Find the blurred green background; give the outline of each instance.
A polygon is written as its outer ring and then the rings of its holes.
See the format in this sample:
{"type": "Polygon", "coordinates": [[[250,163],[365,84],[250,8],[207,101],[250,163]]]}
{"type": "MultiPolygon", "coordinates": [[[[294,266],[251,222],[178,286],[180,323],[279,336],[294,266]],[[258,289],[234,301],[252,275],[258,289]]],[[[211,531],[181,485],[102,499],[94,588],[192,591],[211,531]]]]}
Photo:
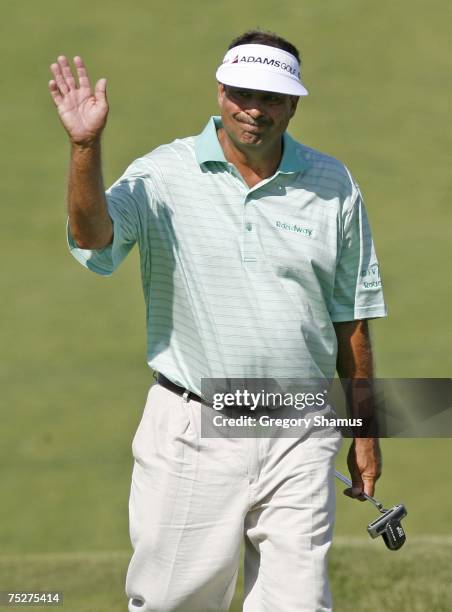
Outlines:
{"type": "MultiPolygon", "coordinates": [[[[129,4],[115,0],[71,3],[3,0],[0,43],[2,212],[0,235],[2,248],[1,299],[1,421],[0,588],[38,588],[62,580],[61,568],[69,568],[76,605],[67,600],[66,610],[104,610],[107,606],[90,599],[96,589],[115,594],[107,609],[125,610],[122,588],[129,548],[127,506],[132,461],[130,447],[152,377],[145,363],[145,322],[137,255],[134,251],[113,278],[103,279],[81,268],[68,253],[65,241],[65,200],[68,153],[67,140],[47,91],[50,64],[60,54],[83,55],[93,81],[107,76],[111,111],[104,139],[104,176],[108,186],[135,158],[172,139],[198,133],[216,109],[214,72],[230,40],[246,29],[257,26],[279,32],[300,47],[305,82],[310,92],[290,125],[291,134],[306,144],[338,157],[350,167],[365,196],[382,270],[390,318],[372,324],[378,375],[388,377],[447,377],[451,375],[451,244],[450,101],[452,93],[450,35],[451,4],[445,0],[374,3],[355,0],[228,2],[206,0],[163,2],[136,0],[129,4]],[[106,570],[93,586],[81,577],[93,558],[106,570]]],[[[404,501],[410,512],[405,524],[414,550],[431,559],[430,570],[442,588],[441,568],[452,561],[450,520],[452,508],[450,469],[451,443],[449,439],[383,440],[384,472],[376,492],[388,504],[404,501]]],[[[383,545],[366,539],[365,525],[376,516],[372,507],[338,495],[337,545],[333,554],[333,589],[339,610],[367,610],[367,605],[389,603],[369,569],[367,591],[378,599],[349,604],[362,580],[362,565],[377,559],[383,545]]],[[[391,562],[394,570],[384,589],[396,589],[395,576],[412,584],[426,579],[408,546],[397,558],[385,552],[374,568],[391,562]]],[[[452,610],[451,590],[435,600],[400,599],[397,610],[452,610]]],[[[337,464],[345,472],[344,452],[337,464]]]]}

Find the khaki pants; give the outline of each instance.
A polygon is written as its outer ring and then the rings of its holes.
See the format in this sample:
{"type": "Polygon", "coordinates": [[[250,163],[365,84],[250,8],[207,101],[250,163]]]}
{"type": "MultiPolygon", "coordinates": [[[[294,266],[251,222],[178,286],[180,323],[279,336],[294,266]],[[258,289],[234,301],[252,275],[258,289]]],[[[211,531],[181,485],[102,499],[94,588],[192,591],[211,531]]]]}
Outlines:
{"type": "Polygon", "coordinates": [[[129,506],[131,539],[134,551],[128,570],[126,586],[130,612],[214,612],[227,611],[234,593],[242,544],[245,540],[245,593],[244,612],[326,612],[332,610],[326,570],[327,555],[331,542],[335,503],[334,476],[334,458],[341,444],[341,438],[308,438],[302,441],[292,438],[200,438],[200,403],[184,399],[157,384],[150,390],[144,413],[133,442],[134,465],[129,506]]]}

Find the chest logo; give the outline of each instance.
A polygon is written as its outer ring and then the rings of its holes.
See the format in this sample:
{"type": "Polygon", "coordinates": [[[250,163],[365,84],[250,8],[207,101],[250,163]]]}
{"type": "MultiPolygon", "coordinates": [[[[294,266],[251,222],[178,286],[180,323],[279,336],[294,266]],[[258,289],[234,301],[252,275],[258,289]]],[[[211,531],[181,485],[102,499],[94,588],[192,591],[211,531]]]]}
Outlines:
{"type": "Polygon", "coordinates": [[[276,223],[276,227],[281,230],[292,231],[290,232],[298,233],[306,237],[312,238],[313,233],[313,229],[308,227],[302,226],[296,224],[288,223],[277,220],[276,223]]]}

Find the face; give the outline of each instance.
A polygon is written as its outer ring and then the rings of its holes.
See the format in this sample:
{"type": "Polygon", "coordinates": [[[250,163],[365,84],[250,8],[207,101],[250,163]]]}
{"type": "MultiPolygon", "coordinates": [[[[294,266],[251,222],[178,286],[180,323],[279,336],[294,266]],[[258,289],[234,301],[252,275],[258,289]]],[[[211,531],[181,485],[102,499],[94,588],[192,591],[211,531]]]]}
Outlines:
{"type": "Polygon", "coordinates": [[[265,146],[271,147],[273,143],[279,143],[282,135],[287,128],[289,122],[295,112],[299,97],[276,93],[234,87],[218,83],[218,98],[224,130],[229,138],[238,148],[249,147],[255,148],[265,146]]]}

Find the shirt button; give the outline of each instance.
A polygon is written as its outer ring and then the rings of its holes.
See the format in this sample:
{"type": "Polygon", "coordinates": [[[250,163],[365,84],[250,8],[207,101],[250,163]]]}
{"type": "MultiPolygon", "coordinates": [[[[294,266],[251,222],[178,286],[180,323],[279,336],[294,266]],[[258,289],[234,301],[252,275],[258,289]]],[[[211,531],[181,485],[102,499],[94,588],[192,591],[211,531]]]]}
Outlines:
{"type": "Polygon", "coordinates": [[[248,222],[245,227],[246,227],[247,231],[252,231],[252,223],[248,222]]]}

